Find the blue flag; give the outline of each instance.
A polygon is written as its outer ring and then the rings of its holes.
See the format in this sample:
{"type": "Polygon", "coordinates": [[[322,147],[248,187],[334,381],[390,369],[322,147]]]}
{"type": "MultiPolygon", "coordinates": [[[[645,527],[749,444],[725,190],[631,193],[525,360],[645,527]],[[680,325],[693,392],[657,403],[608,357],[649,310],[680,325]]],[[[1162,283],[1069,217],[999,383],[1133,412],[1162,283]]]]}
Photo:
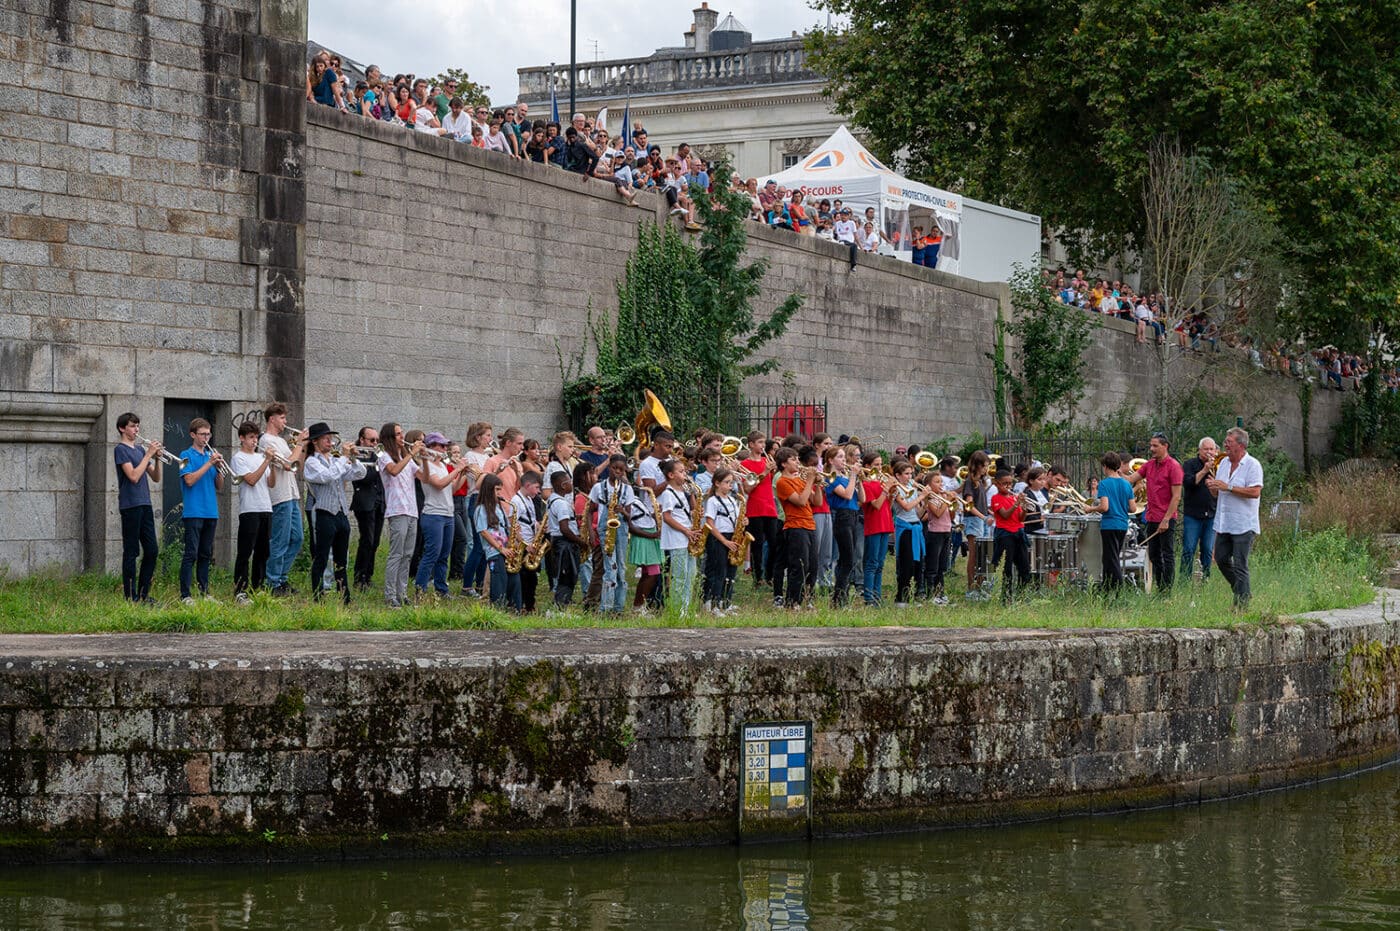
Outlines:
{"type": "Polygon", "coordinates": [[[551,114],[551,120],[557,124],[560,123],[560,118],[557,95],[557,83],[552,65],[551,64],[550,79],[550,92],[551,114]]]}
{"type": "Polygon", "coordinates": [[[624,112],[621,128],[622,143],[624,148],[632,143],[632,129],[630,121],[630,85],[628,85],[626,102],[624,112]]]}

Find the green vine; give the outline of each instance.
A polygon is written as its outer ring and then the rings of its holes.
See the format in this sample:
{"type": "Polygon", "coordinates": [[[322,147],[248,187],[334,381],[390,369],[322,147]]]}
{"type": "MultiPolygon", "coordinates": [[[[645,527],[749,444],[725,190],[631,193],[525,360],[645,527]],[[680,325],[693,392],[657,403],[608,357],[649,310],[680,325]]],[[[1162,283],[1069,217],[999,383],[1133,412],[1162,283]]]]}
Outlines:
{"type": "Polygon", "coordinates": [[[1059,425],[1046,422],[1053,409],[1063,410],[1065,423],[1072,419],[1074,407],[1082,396],[1086,385],[1083,357],[1090,343],[1093,324],[1090,317],[1081,310],[1059,303],[1040,282],[1038,271],[1017,263],[1010,282],[1014,316],[1011,322],[998,322],[996,351],[990,357],[998,375],[996,384],[999,425],[1004,407],[1003,391],[1009,389],[1013,422],[1022,429],[1059,425]],[[1016,338],[1014,361],[1005,358],[1004,337],[1008,333],[1016,338]]]}
{"type": "Polygon", "coordinates": [[[592,423],[611,425],[634,418],[645,388],[655,391],[666,405],[677,430],[684,431],[702,424],[717,425],[717,412],[736,408],[745,379],[774,371],[779,360],[752,361],[758,352],[782,333],[803,302],[802,294],[790,294],[763,320],[753,310],[770,263],[764,258],[745,263],[747,196],[730,190],[730,167],[722,162],[713,173],[714,195],[695,187],[691,192],[703,230],[696,245],[673,224],[642,223],[636,248],[617,287],[617,312],[613,321],[589,318],[588,335],[578,355],[567,363],[560,352],[564,408],[576,431],[592,423]]]}

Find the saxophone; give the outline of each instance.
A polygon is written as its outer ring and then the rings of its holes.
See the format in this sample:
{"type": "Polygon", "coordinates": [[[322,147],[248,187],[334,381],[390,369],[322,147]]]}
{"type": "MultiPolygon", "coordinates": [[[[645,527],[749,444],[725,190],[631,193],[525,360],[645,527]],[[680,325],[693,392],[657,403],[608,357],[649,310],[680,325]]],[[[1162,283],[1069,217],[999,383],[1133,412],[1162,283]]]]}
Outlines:
{"type": "Polygon", "coordinates": [[[505,569],[508,574],[514,574],[520,571],[525,554],[525,545],[519,529],[519,522],[516,514],[512,513],[509,520],[509,527],[506,545],[505,558],[505,569]]]}
{"type": "Polygon", "coordinates": [[[618,516],[618,510],[621,484],[615,486],[609,500],[607,511],[606,528],[603,541],[603,551],[606,556],[610,556],[615,552],[618,528],[620,527],[620,520],[618,516]]]}
{"type": "Polygon", "coordinates": [[[747,501],[745,497],[741,497],[739,501],[733,538],[738,543],[735,549],[728,557],[730,566],[741,566],[747,559],[750,545],[754,538],[752,534],[746,530],[748,520],[746,512],[747,501]]]}
{"type": "Polygon", "coordinates": [[[704,551],[709,528],[704,519],[703,497],[700,493],[697,485],[689,482],[688,489],[694,489],[692,517],[692,530],[698,534],[698,538],[689,544],[688,549],[690,555],[698,558],[704,551]]]}
{"type": "Polygon", "coordinates": [[[551,548],[552,544],[549,537],[542,528],[537,528],[536,537],[528,548],[524,558],[524,567],[531,572],[538,570],[545,556],[551,548]]]}

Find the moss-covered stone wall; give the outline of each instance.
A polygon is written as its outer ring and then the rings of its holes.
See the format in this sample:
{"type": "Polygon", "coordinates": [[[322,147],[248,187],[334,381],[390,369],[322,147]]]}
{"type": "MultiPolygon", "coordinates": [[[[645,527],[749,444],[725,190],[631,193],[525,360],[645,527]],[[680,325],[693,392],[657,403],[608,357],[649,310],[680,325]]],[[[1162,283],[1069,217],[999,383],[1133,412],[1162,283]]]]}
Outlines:
{"type": "Polygon", "coordinates": [[[828,833],[1011,819],[1189,801],[1298,782],[1391,758],[1396,753],[1400,628],[1379,604],[1267,629],[1083,632],[852,629],[544,632],[526,636],[490,632],[0,637],[0,860],[106,857],[323,857],[601,847],[734,839],[741,723],[765,720],[813,720],[814,831],[828,833]]]}

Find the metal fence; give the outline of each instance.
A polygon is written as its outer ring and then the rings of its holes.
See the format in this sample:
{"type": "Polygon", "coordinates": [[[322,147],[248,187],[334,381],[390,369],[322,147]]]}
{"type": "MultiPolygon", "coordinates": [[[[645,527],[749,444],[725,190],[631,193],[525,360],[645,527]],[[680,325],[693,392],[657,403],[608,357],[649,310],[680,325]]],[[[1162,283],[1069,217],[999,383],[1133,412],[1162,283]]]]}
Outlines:
{"type": "Polygon", "coordinates": [[[1145,440],[1125,446],[1122,436],[1107,434],[1086,434],[1043,436],[1020,434],[1003,434],[987,440],[987,452],[1001,455],[1003,464],[1009,467],[1021,462],[1039,461],[1064,468],[1072,483],[1079,488],[1084,488],[1089,478],[1101,476],[1100,458],[1110,449],[1131,457],[1146,457],[1148,445],[1145,440]]]}
{"type": "Polygon", "coordinates": [[[681,440],[688,440],[690,433],[703,426],[724,434],[742,436],[753,430],[759,430],[771,437],[782,437],[794,432],[810,437],[827,429],[827,402],[825,398],[737,398],[723,401],[718,405],[688,398],[682,394],[662,399],[681,440]]]}

